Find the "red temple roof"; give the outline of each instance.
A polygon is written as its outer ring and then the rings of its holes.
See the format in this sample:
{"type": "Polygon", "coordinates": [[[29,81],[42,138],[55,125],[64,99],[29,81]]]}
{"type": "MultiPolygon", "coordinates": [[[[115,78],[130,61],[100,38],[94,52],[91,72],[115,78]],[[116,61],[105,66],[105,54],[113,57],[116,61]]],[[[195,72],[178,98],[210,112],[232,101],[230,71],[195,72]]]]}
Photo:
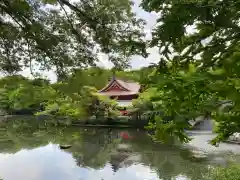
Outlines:
{"type": "Polygon", "coordinates": [[[117,80],[114,76],[112,79],[104,88],[99,91],[100,94],[108,96],[120,96],[135,95],[139,93],[140,88],[140,84],[136,82],[128,82],[118,79],[117,80]]]}

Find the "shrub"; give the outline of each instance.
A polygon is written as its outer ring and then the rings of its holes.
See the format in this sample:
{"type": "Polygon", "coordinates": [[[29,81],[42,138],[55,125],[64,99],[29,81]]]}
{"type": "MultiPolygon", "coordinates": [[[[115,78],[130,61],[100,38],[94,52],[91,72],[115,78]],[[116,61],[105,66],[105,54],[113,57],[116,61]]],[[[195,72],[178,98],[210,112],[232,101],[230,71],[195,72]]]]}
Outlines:
{"type": "Polygon", "coordinates": [[[240,166],[238,165],[231,165],[226,168],[220,167],[215,168],[211,168],[210,170],[204,178],[204,180],[240,180],[240,166]]]}

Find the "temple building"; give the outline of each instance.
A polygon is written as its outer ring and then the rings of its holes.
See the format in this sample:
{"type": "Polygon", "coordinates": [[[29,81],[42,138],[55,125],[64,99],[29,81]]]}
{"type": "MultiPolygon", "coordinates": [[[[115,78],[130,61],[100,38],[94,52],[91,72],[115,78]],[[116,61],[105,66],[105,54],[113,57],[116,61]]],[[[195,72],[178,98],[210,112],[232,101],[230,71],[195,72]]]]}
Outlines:
{"type": "Polygon", "coordinates": [[[129,82],[118,79],[117,79],[114,74],[112,78],[109,82],[104,88],[99,91],[98,90],[99,94],[107,96],[111,98],[112,99],[116,99],[120,107],[121,106],[128,106],[132,104],[132,100],[137,98],[140,91],[140,84],[136,82],[129,82]]]}

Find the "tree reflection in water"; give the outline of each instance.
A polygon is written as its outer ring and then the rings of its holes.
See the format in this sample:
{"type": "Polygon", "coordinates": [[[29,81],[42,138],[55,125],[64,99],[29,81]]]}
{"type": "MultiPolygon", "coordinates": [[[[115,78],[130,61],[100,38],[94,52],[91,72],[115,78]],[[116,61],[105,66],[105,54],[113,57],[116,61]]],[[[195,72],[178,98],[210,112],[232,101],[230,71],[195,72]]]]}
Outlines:
{"type": "Polygon", "coordinates": [[[200,160],[200,159],[193,158],[191,151],[181,148],[177,146],[154,143],[151,140],[144,131],[128,130],[129,136],[134,137],[130,139],[123,139],[119,134],[123,131],[121,130],[114,129],[110,131],[106,129],[86,129],[67,127],[58,128],[46,126],[43,128],[39,128],[39,126],[27,125],[27,127],[15,127],[9,126],[6,128],[1,128],[1,139],[0,146],[1,152],[5,152],[14,153],[22,149],[31,149],[49,144],[50,142],[56,144],[69,144],[73,146],[69,149],[63,150],[61,151],[70,152],[75,159],[78,166],[87,168],[100,169],[109,164],[111,165],[113,172],[117,172],[121,168],[130,166],[134,164],[141,164],[149,167],[154,171],[156,171],[160,179],[169,180],[180,175],[184,175],[193,180],[201,179],[202,173],[206,171],[210,163],[211,158],[207,157],[200,160]]]}

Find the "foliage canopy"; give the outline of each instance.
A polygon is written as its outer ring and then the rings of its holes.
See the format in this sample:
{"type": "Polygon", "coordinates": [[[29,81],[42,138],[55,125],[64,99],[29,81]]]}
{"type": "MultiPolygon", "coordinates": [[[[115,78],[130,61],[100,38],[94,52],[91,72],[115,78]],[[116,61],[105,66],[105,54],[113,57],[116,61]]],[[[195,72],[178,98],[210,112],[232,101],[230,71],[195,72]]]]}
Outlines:
{"type": "MultiPolygon", "coordinates": [[[[239,132],[240,128],[240,122],[238,119],[240,110],[239,91],[239,51],[240,28],[239,21],[239,14],[240,10],[239,1],[230,1],[226,0],[220,1],[198,0],[182,0],[174,1],[162,0],[158,1],[154,0],[142,0],[142,7],[149,12],[154,11],[159,13],[158,23],[152,33],[153,37],[151,41],[151,46],[159,46],[159,51],[163,57],[157,66],[157,72],[145,83],[157,88],[161,94],[157,93],[152,97],[152,101],[159,102],[156,110],[163,110],[165,114],[172,117],[173,120],[164,125],[163,121],[160,119],[152,126],[157,129],[157,135],[163,131],[180,136],[184,135],[184,130],[187,126],[187,121],[203,115],[211,115],[212,118],[217,121],[217,128],[218,136],[213,142],[214,144],[230,136],[235,132],[239,132]],[[228,101],[228,105],[223,105],[228,101]]],[[[187,140],[187,135],[182,137],[187,140]]]]}
{"type": "Polygon", "coordinates": [[[108,54],[110,61],[114,63],[117,67],[127,66],[129,57],[134,54],[140,54],[147,57],[144,40],[144,33],[142,32],[144,21],[136,18],[131,9],[132,3],[128,0],[117,1],[115,0],[86,0],[74,2],[66,0],[48,0],[32,1],[24,0],[20,1],[10,0],[4,0],[0,2],[0,53],[0,63],[1,71],[9,74],[13,74],[25,67],[29,67],[33,73],[35,65],[41,69],[54,70],[58,74],[60,78],[64,78],[66,71],[75,67],[86,67],[95,65],[98,60],[97,52],[102,52],[108,54]]]}

